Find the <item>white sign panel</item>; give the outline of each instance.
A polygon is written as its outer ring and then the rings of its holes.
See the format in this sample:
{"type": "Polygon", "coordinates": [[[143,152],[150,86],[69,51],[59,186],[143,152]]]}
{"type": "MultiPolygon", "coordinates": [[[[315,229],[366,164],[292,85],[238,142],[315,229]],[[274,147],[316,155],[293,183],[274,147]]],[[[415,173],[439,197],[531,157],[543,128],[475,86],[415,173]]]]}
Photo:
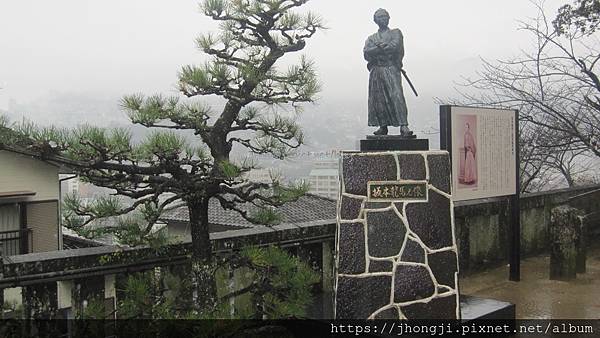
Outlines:
{"type": "Polygon", "coordinates": [[[516,111],[512,110],[487,109],[463,107],[451,107],[450,114],[451,128],[453,197],[457,201],[512,195],[516,194],[517,167],[516,162],[518,144],[516,138],[518,120],[516,111]]]}

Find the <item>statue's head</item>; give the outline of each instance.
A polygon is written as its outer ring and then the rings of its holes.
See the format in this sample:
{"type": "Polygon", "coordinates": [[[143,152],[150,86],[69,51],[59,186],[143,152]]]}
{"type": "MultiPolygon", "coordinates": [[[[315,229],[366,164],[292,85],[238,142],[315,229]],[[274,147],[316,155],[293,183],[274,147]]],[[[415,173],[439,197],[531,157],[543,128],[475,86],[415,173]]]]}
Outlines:
{"type": "Polygon", "coordinates": [[[380,8],[375,12],[374,16],[374,20],[376,24],[383,28],[383,27],[387,27],[389,24],[390,16],[386,9],[380,8]]]}

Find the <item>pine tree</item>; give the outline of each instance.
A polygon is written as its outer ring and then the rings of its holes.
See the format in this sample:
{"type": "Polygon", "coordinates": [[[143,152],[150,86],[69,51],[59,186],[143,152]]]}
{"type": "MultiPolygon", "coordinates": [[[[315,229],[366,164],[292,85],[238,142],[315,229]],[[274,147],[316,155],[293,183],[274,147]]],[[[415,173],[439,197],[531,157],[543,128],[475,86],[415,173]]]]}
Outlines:
{"type": "Polygon", "coordinates": [[[132,123],[145,126],[151,130],[145,141],[134,143],[128,129],[105,129],[93,126],[82,126],[72,130],[53,128],[39,128],[27,123],[10,125],[4,120],[0,120],[0,149],[10,149],[68,167],[92,184],[113,189],[117,195],[132,199],[132,204],[115,197],[102,198],[86,206],[76,198],[70,198],[66,204],[72,212],[67,225],[79,230],[98,219],[122,215],[117,231],[124,224],[134,229],[140,218],[145,222],[139,234],[149,234],[164,209],[177,203],[183,203],[189,211],[192,242],[192,270],[199,314],[210,313],[217,303],[213,260],[209,232],[208,208],[210,199],[217,199],[223,208],[236,211],[251,222],[265,224],[277,222],[279,216],[271,208],[296,199],[306,192],[305,184],[286,186],[276,180],[269,184],[249,182],[242,175],[256,166],[250,161],[236,162],[231,156],[232,147],[237,144],[256,154],[268,154],[283,160],[303,143],[303,135],[293,116],[266,107],[290,106],[297,109],[301,103],[313,101],[320,88],[312,61],[302,55],[297,63],[284,71],[275,66],[286,55],[304,50],[307,40],[324,26],[318,15],[296,11],[309,0],[204,0],[201,4],[202,12],[220,23],[219,33],[209,33],[196,38],[197,46],[210,57],[204,64],[184,66],[178,74],[178,85],[183,97],[131,95],[122,98],[122,105],[132,123]],[[216,113],[209,105],[190,98],[215,95],[225,100],[225,107],[216,113]],[[190,141],[182,135],[183,131],[192,131],[197,141],[190,141]],[[244,203],[253,208],[243,208],[244,203]]]}

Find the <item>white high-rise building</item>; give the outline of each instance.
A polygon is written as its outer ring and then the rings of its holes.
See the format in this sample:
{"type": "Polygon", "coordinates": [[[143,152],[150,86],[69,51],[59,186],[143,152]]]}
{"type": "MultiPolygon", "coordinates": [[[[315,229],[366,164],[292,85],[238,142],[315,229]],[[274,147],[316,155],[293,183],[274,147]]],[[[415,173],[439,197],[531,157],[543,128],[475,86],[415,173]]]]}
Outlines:
{"type": "Polygon", "coordinates": [[[339,188],[338,176],[339,178],[339,167],[338,160],[331,160],[322,160],[315,162],[313,168],[310,173],[308,181],[310,185],[310,193],[326,197],[337,200],[339,188]]]}
{"type": "Polygon", "coordinates": [[[69,174],[60,174],[59,177],[61,181],[61,194],[62,196],[71,195],[80,195],[80,181],[79,177],[69,174]]]}

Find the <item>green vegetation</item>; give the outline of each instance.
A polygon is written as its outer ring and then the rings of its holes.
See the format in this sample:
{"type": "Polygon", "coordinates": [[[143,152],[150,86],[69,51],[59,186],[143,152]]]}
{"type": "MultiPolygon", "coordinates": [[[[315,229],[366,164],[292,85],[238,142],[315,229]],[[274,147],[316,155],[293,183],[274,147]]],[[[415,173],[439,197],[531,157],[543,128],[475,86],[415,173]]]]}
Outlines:
{"type": "MultiPolygon", "coordinates": [[[[307,40],[323,28],[322,20],[316,14],[296,12],[309,0],[204,0],[201,4],[202,12],[220,24],[218,32],[201,35],[196,41],[199,49],[209,57],[204,64],[183,66],[178,77],[179,97],[135,94],[123,97],[121,105],[133,123],[150,128],[147,137],[140,142],[133,142],[130,131],[122,128],[107,129],[86,125],[70,130],[38,126],[28,123],[11,124],[5,119],[0,119],[0,148],[36,157],[69,168],[87,182],[114,190],[116,195],[85,204],[76,197],[67,198],[67,226],[87,236],[99,235],[106,231],[116,232],[122,242],[131,245],[143,244],[145,236],[152,235],[154,226],[164,209],[177,203],[189,208],[192,242],[191,276],[197,297],[194,303],[197,316],[211,315],[218,307],[217,288],[214,275],[215,264],[209,237],[208,205],[210,199],[217,199],[224,209],[234,210],[253,223],[273,224],[281,219],[273,208],[300,197],[307,189],[306,185],[286,186],[276,180],[269,184],[250,182],[242,175],[255,167],[251,161],[234,159],[230,156],[233,147],[242,147],[252,154],[269,154],[278,159],[286,158],[303,143],[302,130],[294,121],[301,104],[313,101],[320,88],[313,62],[303,55],[296,64],[282,70],[276,66],[284,56],[304,50],[307,40]],[[219,96],[225,103],[220,113],[196,98],[211,95],[219,96]],[[90,226],[103,219],[113,223],[101,230],[90,226]],[[250,206],[255,213],[245,211],[244,205],[250,206]]],[[[265,294],[276,313],[295,313],[298,309],[286,308],[277,296],[265,294]]]]}

